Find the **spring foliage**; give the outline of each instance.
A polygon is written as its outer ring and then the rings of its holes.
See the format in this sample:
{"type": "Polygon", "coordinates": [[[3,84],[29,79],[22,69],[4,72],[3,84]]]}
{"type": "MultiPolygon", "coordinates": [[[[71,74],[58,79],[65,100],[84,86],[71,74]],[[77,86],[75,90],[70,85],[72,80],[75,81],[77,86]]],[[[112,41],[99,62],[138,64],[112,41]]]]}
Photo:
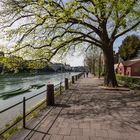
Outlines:
{"type": "MultiPolygon", "coordinates": [[[[130,31],[139,27],[140,23],[140,0],[68,0],[70,1],[62,0],[1,0],[2,9],[0,14],[1,16],[0,23],[1,21],[4,30],[5,36],[11,41],[15,40],[14,52],[21,50],[23,54],[25,52],[29,54],[32,47],[35,51],[35,55],[31,55],[37,58],[46,58],[49,62],[52,57],[58,54],[62,55],[64,52],[68,52],[71,48],[77,47],[79,45],[83,44],[89,47],[93,45],[100,47],[103,51],[104,55],[106,55],[105,68],[105,73],[107,84],[108,85],[109,83],[115,81],[115,76],[113,69],[113,44],[116,39],[130,31]],[[36,53],[38,49],[42,49],[42,54],[36,53]],[[107,60],[112,60],[109,64],[107,60]],[[110,73],[110,75],[106,73],[110,73]]],[[[113,86],[117,83],[114,82],[113,86]]]]}

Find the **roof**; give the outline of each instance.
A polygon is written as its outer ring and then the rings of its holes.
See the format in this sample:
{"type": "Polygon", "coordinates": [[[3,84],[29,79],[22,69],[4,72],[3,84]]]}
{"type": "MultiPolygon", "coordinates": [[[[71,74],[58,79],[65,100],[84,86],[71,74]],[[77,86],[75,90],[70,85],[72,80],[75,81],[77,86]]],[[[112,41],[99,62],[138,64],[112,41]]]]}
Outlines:
{"type": "Polygon", "coordinates": [[[121,63],[125,66],[130,66],[136,63],[140,62],[140,58],[136,58],[138,59],[134,59],[126,61],[122,61],[121,63]]]}

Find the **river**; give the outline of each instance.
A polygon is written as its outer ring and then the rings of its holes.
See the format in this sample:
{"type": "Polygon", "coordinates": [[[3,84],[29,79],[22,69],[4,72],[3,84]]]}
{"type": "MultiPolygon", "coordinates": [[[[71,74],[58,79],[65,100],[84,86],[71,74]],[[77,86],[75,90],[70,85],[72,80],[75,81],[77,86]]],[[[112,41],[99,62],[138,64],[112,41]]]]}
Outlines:
{"type": "MultiPolygon", "coordinates": [[[[62,80],[63,82],[65,78],[71,78],[71,76],[78,74],[74,72],[70,72],[72,73],[59,73],[43,74],[31,76],[32,75],[24,76],[26,75],[10,76],[1,77],[0,84],[0,95],[1,95],[9,91],[19,89],[25,89],[29,87],[31,87],[31,85],[46,85],[44,86],[38,89],[34,88],[29,91],[26,92],[26,93],[11,97],[6,99],[0,98],[0,111],[14,104],[23,100],[23,96],[27,98],[32,96],[45,90],[46,90],[46,86],[48,84],[53,84],[55,85],[61,82],[62,80]]],[[[19,115],[22,114],[22,104],[15,107],[14,108],[2,113],[0,113],[0,128],[4,127],[4,126],[19,115]]],[[[28,109],[32,108],[34,106],[38,103],[43,99],[45,98],[46,94],[43,94],[29,101],[28,101],[27,105],[26,105],[28,109]]]]}

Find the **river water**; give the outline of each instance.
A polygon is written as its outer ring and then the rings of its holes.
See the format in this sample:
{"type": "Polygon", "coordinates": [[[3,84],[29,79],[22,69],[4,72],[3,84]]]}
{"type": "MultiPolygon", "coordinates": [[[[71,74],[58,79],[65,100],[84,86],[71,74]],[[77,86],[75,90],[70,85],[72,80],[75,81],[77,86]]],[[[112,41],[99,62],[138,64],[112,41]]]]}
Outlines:
{"type": "MultiPolygon", "coordinates": [[[[65,78],[71,78],[71,76],[78,74],[74,72],[70,72],[72,73],[59,73],[45,74],[30,76],[21,75],[17,76],[6,76],[1,78],[0,81],[0,95],[9,91],[12,90],[21,89],[19,88],[25,89],[31,86],[32,85],[40,84],[45,84],[45,86],[42,87],[38,89],[35,88],[35,89],[30,90],[30,92],[26,92],[26,93],[11,97],[11,98],[6,99],[0,98],[0,111],[19,102],[23,100],[23,96],[27,98],[32,96],[45,90],[46,90],[46,86],[48,84],[53,84],[55,85],[63,81],[64,81],[65,78]]],[[[0,128],[4,127],[4,126],[15,118],[19,115],[22,114],[22,104],[19,105],[15,107],[14,108],[2,113],[0,113],[0,128]]],[[[44,94],[42,94],[33,99],[29,100],[27,104],[26,105],[29,110],[43,99],[45,98],[46,94],[45,92],[44,94]]]]}

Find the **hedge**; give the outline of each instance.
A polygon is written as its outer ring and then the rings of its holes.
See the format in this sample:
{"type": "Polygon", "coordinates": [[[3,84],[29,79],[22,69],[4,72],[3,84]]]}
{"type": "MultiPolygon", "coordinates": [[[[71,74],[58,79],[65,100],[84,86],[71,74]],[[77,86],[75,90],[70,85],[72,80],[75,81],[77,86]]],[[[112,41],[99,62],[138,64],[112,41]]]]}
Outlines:
{"type": "Polygon", "coordinates": [[[116,75],[117,81],[119,82],[123,82],[124,86],[128,86],[127,87],[140,89],[140,77],[127,77],[129,76],[116,75]]]}

